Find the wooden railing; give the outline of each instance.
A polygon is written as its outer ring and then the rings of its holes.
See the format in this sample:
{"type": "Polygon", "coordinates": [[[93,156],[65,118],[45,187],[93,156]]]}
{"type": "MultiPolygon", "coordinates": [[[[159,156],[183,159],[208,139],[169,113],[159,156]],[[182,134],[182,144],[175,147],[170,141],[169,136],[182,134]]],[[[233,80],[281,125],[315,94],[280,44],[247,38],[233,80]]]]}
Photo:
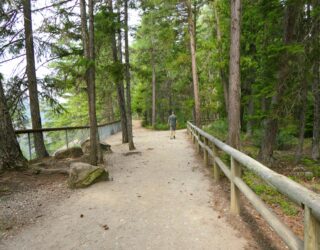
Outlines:
{"type": "Polygon", "coordinates": [[[291,249],[305,249],[320,250],[320,195],[317,194],[288,178],[273,171],[254,159],[222,142],[194,125],[190,122],[187,122],[187,129],[192,139],[193,143],[197,145],[198,154],[203,151],[204,160],[206,165],[210,164],[209,156],[211,157],[214,170],[214,180],[219,181],[222,171],[231,183],[231,192],[230,209],[233,214],[240,214],[240,192],[248,199],[253,206],[291,249]],[[268,207],[250,188],[241,178],[241,168],[246,168],[252,171],[263,179],[267,183],[278,190],[278,191],[303,208],[304,208],[304,240],[302,240],[293,233],[268,207]],[[219,149],[230,156],[231,167],[229,168],[219,157],[219,149]]]}

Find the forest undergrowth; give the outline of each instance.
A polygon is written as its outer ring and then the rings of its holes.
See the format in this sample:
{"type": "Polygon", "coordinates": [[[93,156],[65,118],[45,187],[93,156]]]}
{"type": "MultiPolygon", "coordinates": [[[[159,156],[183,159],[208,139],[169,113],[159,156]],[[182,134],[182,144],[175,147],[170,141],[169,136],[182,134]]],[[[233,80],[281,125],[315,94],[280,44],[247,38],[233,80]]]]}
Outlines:
{"type": "MultiPolygon", "coordinates": [[[[284,136],[280,135],[277,144],[277,149],[274,154],[273,162],[266,166],[280,174],[282,174],[304,186],[317,193],[320,193],[320,162],[316,161],[309,157],[311,149],[311,138],[306,138],[303,156],[299,162],[296,162],[295,157],[296,146],[294,143],[297,139],[293,134],[288,134],[284,136]]],[[[265,202],[271,207],[279,210],[287,216],[295,217],[299,217],[302,209],[279,192],[273,187],[269,185],[253,172],[243,168],[243,179],[250,188],[265,202]]],[[[259,143],[258,145],[259,132],[256,131],[252,137],[248,137],[245,133],[241,133],[241,151],[253,158],[259,161],[258,153],[259,151],[259,143]]],[[[228,127],[226,121],[221,119],[214,122],[204,127],[204,130],[219,139],[225,142],[227,138],[228,127]]],[[[220,152],[221,159],[230,166],[230,160],[228,155],[220,152]]]]}

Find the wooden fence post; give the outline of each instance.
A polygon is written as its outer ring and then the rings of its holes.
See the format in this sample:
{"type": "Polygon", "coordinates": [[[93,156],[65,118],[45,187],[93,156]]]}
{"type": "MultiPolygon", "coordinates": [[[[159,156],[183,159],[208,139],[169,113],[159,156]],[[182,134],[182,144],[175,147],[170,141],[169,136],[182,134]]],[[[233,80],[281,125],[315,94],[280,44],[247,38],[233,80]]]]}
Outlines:
{"type": "Polygon", "coordinates": [[[217,149],[215,145],[213,144],[212,148],[213,156],[213,161],[214,173],[214,177],[215,181],[220,181],[220,175],[221,177],[220,169],[215,160],[215,159],[218,155],[217,149]]]}
{"type": "Polygon", "coordinates": [[[201,151],[201,145],[200,144],[201,140],[201,136],[199,132],[198,131],[198,136],[197,147],[197,151],[199,155],[201,151]]]}
{"type": "Polygon", "coordinates": [[[318,220],[313,216],[312,211],[310,208],[305,205],[304,210],[304,249],[307,250],[320,250],[320,224],[318,220]]]}
{"type": "Polygon", "coordinates": [[[194,145],[195,143],[195,132],[192,127],[192,141],[194,145]]]}
{"type": "Polygon", "coordinates": [[[237,187],[234,182],[234,178],[237,177],[241,177],[241,168],[239,163],[232,157],[231,158],[231,196],[230,209],[232,213],[238,215],[240,212],[240,191],[237,187]]]}
{"type": "Polygon", "coordinates": [[[206,148],[207,146],[208,148],[208,140],[205,136],[204,138],[204,143],[205,147],[203,148],[204,156],[204,160],[205,166],[206,166],[210,165],[207,163],[209,163],[208,158],[208,152],[206,148]]]}

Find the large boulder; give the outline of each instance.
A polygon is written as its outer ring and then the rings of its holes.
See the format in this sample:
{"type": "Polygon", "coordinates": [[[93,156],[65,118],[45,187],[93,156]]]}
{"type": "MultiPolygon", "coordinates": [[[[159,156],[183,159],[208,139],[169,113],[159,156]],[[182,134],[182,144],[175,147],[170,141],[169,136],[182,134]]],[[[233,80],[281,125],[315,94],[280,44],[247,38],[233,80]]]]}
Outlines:
{"type": "Polygon", "coordinates": [[[103,167],[95,166],[85,163],[79,162],[75,162],[70,165],[69,177],[68,182],[70,188],[83,188],[89,186],[94,183],[101,181],[107,181],[108,179],[108,173],[103,167]]]}
{"type": "MultiPolygon", "coordinates": [[[[84,154],[89,154],[90,152],[90,139],[88,139],[84,141],[81,145],[82,150],[84,154]]],[[[99,143],[100,147],[102,153],[110,153],[112,152],[111,147],[111,145],[104,143],[101,142],[99,143]]]]}
{"type": "Polygon", "coordinates": [[[55,152],[54,157],[57,159],[76,158],[81,157],[83,154],[83,152],[81,148],[79,147],[71,147],[71,148],[59,150],[60,151],[55,152]]]}

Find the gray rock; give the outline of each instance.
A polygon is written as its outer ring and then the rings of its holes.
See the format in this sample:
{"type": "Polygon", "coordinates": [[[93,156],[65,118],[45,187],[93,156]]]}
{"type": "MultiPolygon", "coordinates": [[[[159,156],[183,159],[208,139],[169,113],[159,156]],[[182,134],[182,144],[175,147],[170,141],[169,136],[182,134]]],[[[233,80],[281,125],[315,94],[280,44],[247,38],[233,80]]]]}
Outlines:
{"type": "Polygon", "coordinates": [[[108,173],[103,167],[95,166],[85,163],[79,162],[75,162],[70,165],[69,177],[68,182],[70,188],[83,188],[91,185],[94,183],[101,181],[107,181],[108,179],[108,173]]]}
{"type": "MultiPolygon", "coordinates": [[[[82,148],[84,154],[89,154],[90,152],[90,139],[85,140],[81,145],[81,149],[82,148]]],[[[111,147],[111,145],[104,143],[100,142],[100,148],[102,153],[108,153],[112,152],[111,147]]]]}
{"type": "Polygon", "coordinates": [[[83,154],[83,152],[81,148],[79,147],[74,147],[66,149],[65,149],[55,152],[54,157],[57,159],[73,158],[77,158],[82,156],[83,154]]]}

